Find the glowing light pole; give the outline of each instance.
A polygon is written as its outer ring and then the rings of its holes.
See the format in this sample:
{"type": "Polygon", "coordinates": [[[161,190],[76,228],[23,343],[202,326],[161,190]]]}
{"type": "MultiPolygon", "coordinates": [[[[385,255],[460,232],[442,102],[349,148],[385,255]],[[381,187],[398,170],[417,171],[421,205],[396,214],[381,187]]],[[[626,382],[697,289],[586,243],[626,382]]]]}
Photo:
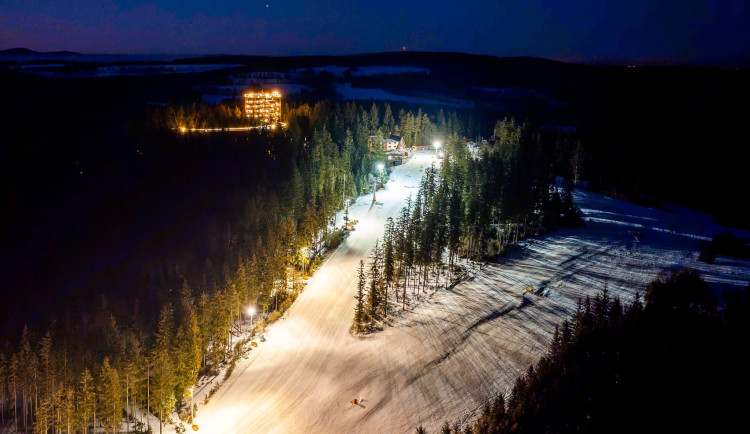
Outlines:
{"type": "Polygon", "coordinates": [[[192,386],[190,387],[191,399],[191,423],[193,423],[194,417],[194,403],[193,405],[194,386],[192,386]]]}
{"type": "MultiPolygon", "coordinates": [[[[382,181],[382,171],[384,167],[383,162],[378,162],[376,168],[377,166],[378,172],[378,176],[382,181]]],[[[373,202],[376,202],[376,192],[378,187],[378,183],[376,181],[373,186],[373,202]]]]}
{"type": "Polygon", "coordinates": [[[307,278],[305,269],[306,265],[306,261],[308,248],[307,247],[303,247],[301,250],[301,251],[303,255],[302,261],[303,269],[303,278],[305,279],[307,278]]]}
{"type": "Polygon", "coordinates": [[[253,316],[255,313],[255,308],[251,306],[247,308],[247,312],[250,317],[250,328],[252,331],[253,323],[253,316]]]}
{"type": "Polygon", "coordinates": [[[344,215],[345,229],[348,229],[349,215],[349,209],[350,199],[348,198],[346,198],[345,203],[345,213],[344,215]]]}

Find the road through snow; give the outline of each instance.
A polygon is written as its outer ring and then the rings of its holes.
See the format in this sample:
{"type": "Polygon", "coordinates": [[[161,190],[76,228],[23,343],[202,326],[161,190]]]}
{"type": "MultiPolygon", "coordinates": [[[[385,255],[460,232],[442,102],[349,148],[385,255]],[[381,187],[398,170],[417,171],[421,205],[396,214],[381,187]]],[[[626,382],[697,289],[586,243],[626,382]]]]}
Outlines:
{"type": "Polygon", "coordinates": [[[544,354],[555,326],[573,312],[578,299],[601,291],[604,286],[627,302],[663,269],[688,266],[698,269],[717,290],[743,288],[750,279],[750,261],[720,260],[713,267],[696,261],[700,241],[723,229],[705,216],[685,210],[675,212],[654,210],[580,191],[574,195],[587,220],[587,227],[564,230],[524,242],[521,248],[499,261],[472,272],[472,277],[451,289],[432,291],[407,312],[398,312],[385,330],[360,339],[349,334],[355,302],[356,270],[360,259],[366,259],[376,239],[381,238],[386,217],[396,217],[409,193],[415,196],[423,170],[434,161],[431,152],[417,152],[417,157],[395,169],[387,190],[377,192],[378,204],[363,196],[351,209],[351,216],[360,220],[356,231],[331,255],[309,281],[306,288],[283,319],[269,328],[268,341],[234,371],[232,376],[195,418],[201,432],[216,433],[409,433],[420,423],[433,432],[444,421],[470,418],[486,400],[500,391],[508,392],[516,378],[544,354]],[[522,295],[523,286],[543,287],[545,296],[522,295]],[[635,227],[645,235],[639,243],[632,234],[635,227]]]}

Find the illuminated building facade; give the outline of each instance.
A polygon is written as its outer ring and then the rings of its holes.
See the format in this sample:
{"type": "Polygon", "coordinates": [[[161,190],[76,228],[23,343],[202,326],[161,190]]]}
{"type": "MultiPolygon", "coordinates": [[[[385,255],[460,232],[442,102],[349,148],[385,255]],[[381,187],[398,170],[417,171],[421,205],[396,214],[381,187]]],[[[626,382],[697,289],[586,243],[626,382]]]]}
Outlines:
{"type": "Polygon", "coordinates": [[[274,124],[280,122],[281,118],[281,96],[278,91],[268,92],[259,92],[245,93],[245,106],[246,116],[250,118],[259,120],[265,124],[274,124]]]}

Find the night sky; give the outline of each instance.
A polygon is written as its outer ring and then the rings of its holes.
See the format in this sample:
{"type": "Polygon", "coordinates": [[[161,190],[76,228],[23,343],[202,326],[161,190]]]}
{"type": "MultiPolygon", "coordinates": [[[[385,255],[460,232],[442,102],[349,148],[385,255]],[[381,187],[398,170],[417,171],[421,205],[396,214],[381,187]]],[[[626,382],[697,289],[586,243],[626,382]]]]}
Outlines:
{"type": "Polygon", "coordinates": [[[274,0],[150,0],[0,0],[0,49],[23,47],[41,51],[70,50],[84,53],[167,54],[255,54],[268,55],[347,54],[401,50],[402,46],[418,51],[455,51],[502,56],[532,56],[574,61],[643,63],[648,62],[732,64],[750,59],[750,0],[705,1],[682,0],[593,0],[583,1],[551,0],[497,1],[399,0],[330,0],[326,1],[274,0]]]}

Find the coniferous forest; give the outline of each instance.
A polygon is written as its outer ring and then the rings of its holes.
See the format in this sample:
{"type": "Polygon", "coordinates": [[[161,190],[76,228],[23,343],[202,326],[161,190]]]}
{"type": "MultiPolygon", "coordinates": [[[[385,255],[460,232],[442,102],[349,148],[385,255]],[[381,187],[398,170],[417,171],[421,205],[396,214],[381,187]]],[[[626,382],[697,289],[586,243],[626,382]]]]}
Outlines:
{"type": "MultiPolygon", "coordinates": [[[[424,287],[445,257],[451,267],[458,256],[476,259],[501,253],[515,239],[540,230],[551,230],[573,215],[569,184],[560,192],[552,185],[553,157],[542,156],[542,147],[554,149],[555,140],[544,140],[527,126],[510,121],[500,121],[483,158],[475,159],[466,152],[466,114],[401,107],[395,115],[389,105],[326,102],[298,103],[283,107],[288,129],[208,134],[179,132],[179,126],[237,125],[237,107],[199,105],[152,106],[143,114],[133,109],[123,122],[124,140],[136,155],[126,160],[130,190],[114,171],[80,175],[100,178],[99,184],[72,180],[81,198],[99,197],[93,217],[103,238],[122,244],[126,252],[113,273],[84,282],[72,279],[66,294],[48,320],[21,325],[0,350],[0,423],[24,431],[88,432],[94,427],[111,431],[122,424],[137,432],[148,429],[142,418],[145,409],[165,423],[177,407],[184,422],[188,420],[189,390],[201,375],[216,375],[221,364],[229,364],[247,348],[237,337],[248,305],[258,307],[257,331],[281,316],[302,290],[301,271],[315,268],[324,252],[342,241],[346,232],[334,226],[334,214],[349,200],[371,190],[377,162],[384,162],[384,153],[370,138],[400,133],[408,146],[430,143],[437,137],[446,137],[448,150],[443,171],[429,170],[418,195],[406,207],[401,219],[388,225],[385,242],[377,249],[368,275],[383,275],[364,290],[369,298],[368,322],[388,313],[388,297],[403,303],[412,295],[396,291],[400,280],[424,287]],[[525,196],[535,194],[530,202],[510,208],[515,195],[525,196]],[[490,197],[492,186],[509,183],[502,196],[490,197]],[[489,212],[476,214],[478,203],[487,201],[493,205],[489,212]],[[164,246],[176,242],[178,247],[166,252],[164,246]],[[144,229],[153,230],[148,237],[140,238],[144,229]],[[445,206],[449,214],[437,212],[445,206]]],[[[70,260],[88,264],[103,253],[75,248],[70,260]]],[[[85,247],[98,245],[73,229],[66,241],[85,247]]]]}
{"type": "Polygon", "coordinates": [[[426,170],[416,196],[409,199],[396,220],[388,219],[382,241],[375,246],[365,273],[365,263],[360,264],[357,302],[352,330],[359,333],[375,330],[379,320],[387,318],[390,303],[405,309],[411,300],[430,288],[451,285],[462,272],[457,260],[483,261],[503,254],[527,236],[538,235],[565,226],[583,225],[579,210],[573,204],[572,191],[574,179],[566,179],[558,186],[554,177],[556,153],[546,152],[541,134],[528,125],[505,119],[496,123],[491,141],[471,153],[462,137],[457,134],[450,135],[446,143],[445,155],[440,168],[433,166],[426,170]]]}
{"type": "MultiPolygon", "coordinates": [[[[314,270],[323,256],[347,236],[332,219],[345,203],[371,190],[380,164],[386,157],[376,138],[399,134],[408,148],[441,139],[445,154],[440,166],[426,170],[421,185],[396,219],[390,220],[369,261],[360,262],[353,332],[372,333],[397,311],[413,306],[426,291],[456,283],[465,268],[506,253],[523,238],[582,223],[571,192],[584,178],[606,192],[606,168],[631,145],[610,151],[602,137],[538,128],[532,119],[506,118],[496,111],[448,110],[413,105],[291,100],[282,107],[288,128],[237,133],[181,133],[178,129],[245,125],[239,105],[194,104],[193,78],[125,78],[55,82],[4,75],[8,105],[2,120],[3,164],[3,189],[7,207],[2,216],[4,295],[0,308],[0,425],[22,432],[89,432],[93,429],[145,431],[144,409],[165,423],[176,408],[183,423],[189,421],[189,389],[202,377],[214,376],[249,348],[237,333],[247,322],[246,307],[257,307],[256,332],[281,317],[304,288],[303,271],[314,270]]],[[[607,409],[589,407],[576,399],[593,400],[574,384],[598,384],[594,378],[564,377],[598,371],[582,363],[599,363],[585,333],[618,335],[601,354],[608,358],[629,332],[638,333],[625,344],[652,337],[689,344],[690,335],[655,319],[658,305],[649,293],[675,294],[656,289],[681,284],[683,277],[653,284],[644,303],[626,307],[605,298],[584,302],[579,313],[559,331],[549,356],[533,368],[510,395],[500,397],[470,429],[478,432],[594,430],[607,409]],[[565,401],[565,414],[551,412],[547,399],[565,401]]],[[[632,357],[639,370],[626,375],[653,380],[666,371],[701,382],[693,389],[726,392],[681,365],[684,360],[698,361],[717,373],[716,384],[728,384],[736,366],[720,366],[699,356],[706,347],[678,356],[667,354],[654,369],[644,355],[662,347],[653,346],[632,357]]],[[[700,322],[720,336],[748,326],[736,318],[747,303],[737,298],[720,311],[688,301],[685,316],[671,319],[700,322]]],[[[646,383],[634,382],[616,405],[640,415],[661,411],[672,395],[654,395],[641,406],[633,397],[646,383]]],[[[720,237],[707,247],[706,261],[733,245],[720,237]]],[[[715,415],[735,412],[734,404],[716,400],[715,415]]],[[[722,360],[746,360],[724,348],[713,347],[722,360]]],[[[668,385],[685,397],[695,396],[674,378],[668,385]]],[[[708,342],[708,332],[695,341],[708,342]]]]}
{"type": "MultiPolygon", "coordinates": [[[[344,238],[343,230],[332,227],[332,217],[346,199],[353,199],[370,188],[369,179],[382,152],[371,152],[368,137],[383,129],[396,127],[390,107],[371,106],[368,111],[355,104],[322,103],[309,106],[305,104],[284,108],[290,129],[277,132],[266,131],[238,134],[177,134],[175,126],[238,122],[236,107],[217,106],[155,107],[145,114],[144,126],[128,132],[146,162],[142,164],[144,190],[150,190],[149,177],[157,177],[160,184],[172,178],[174,185],[132,197],[138,206],[160,201],[186,187],[204,203],[183,205],[172,197],[175,207],[189,213],[189,219],[169,214],[160,217],[178,222],[196,218],[210,229],[191,238],[176,232],[156,235],[165,238],[186,238],[178,252],[141,264],[140,274],[127,285],[128,296],[101,295],[95,305],[75,298],[44,327],[24,327],[19,338],[5,341],[0,367],[0,424],[12,424],[17,430],[85,432],[97,426],[111,431],[121,424],[123,408],[131,429],[146,429],[135,416],[135,408],[147,409],[164,422],[175,407],[184,405],[199,375],[213,375],[221,363],[231,359],[237,349],[237,329],[247,306],[256,306],[261,313],[257,329],[278,318],[299,294],[301,269],[314,267],[325,249],[333,247],[344,238]],[[205,180],[216,184],[217,190],[190,185],[205,180]],[[212,192],[229,188],[225,198],[208,197],[212,192]],[[210,214],[211,205],[223,208],[225,212],[210,214]]],[[[160,241],[151,239],[144,250],[160,246],[160,241]]],[[[187,222],[180,230],[187,231],[195,228],[187,222]]],[[[402,114],[404,121],[414,115],[402,114]]]]}
{"type": "MultiPolygon", "coordinates": [[[[608,295],[606,288],[594,298],[581,300],[574,316],[557,327],[547,354],[521,377],[509,393],[501,393],[485,405],[477,421],[463,426],[446,422],[440,432],[447,434],[570,432],[735,432],[744,422],[744,393],[750,383],[750,377],[745,369],[749,358],[744,350],[735,344],[747,334],[750,315],[747,290],[728,294],[727,303],[721,308],[706,284],[694,270],[685,270],[665,275],[645,287],[645,297],[625,303],[608,295]]],[[[420,426],[416,432],[426,432],[420,426]]]]}
{"type": "Polygon", "coordinates": [[[0,434],[350,433],[438,432],[442,434],[529,433],[744,433],[750,360],[744,346],[750,327],[750,217],[748,124],[750,93],[750,0],[690,1],[413,1],[383,2],[361,0],[276,2],[169,0],[0,0],[0,434]]]}

